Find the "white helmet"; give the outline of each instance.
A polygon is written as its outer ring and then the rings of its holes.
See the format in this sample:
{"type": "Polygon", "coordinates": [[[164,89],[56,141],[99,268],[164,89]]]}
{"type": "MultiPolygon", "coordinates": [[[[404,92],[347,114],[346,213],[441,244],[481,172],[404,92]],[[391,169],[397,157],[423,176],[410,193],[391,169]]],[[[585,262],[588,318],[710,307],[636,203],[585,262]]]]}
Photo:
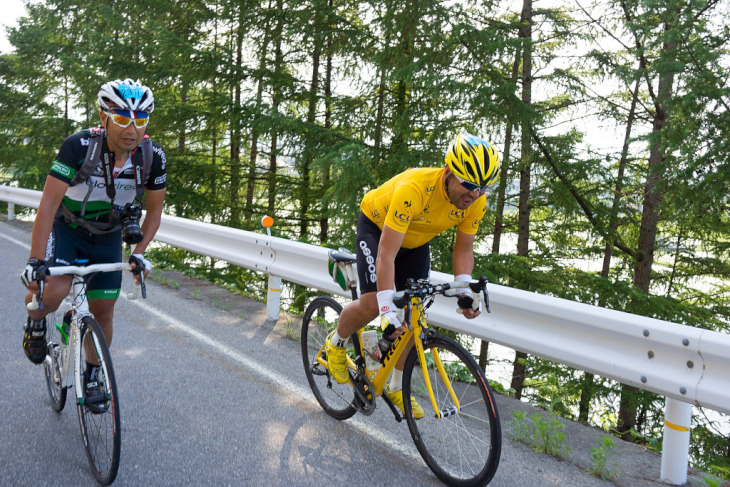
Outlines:
{"type": "Polygon", "coordinates": [[[123,81],[117,79],[107,83],[102,86],[98,94],[98,102],[101,110],[121,109],[123,110],[152,112],[154,109],[154,100],[152,92],[149,88],[132,79],[127,78],[123,81]]]}

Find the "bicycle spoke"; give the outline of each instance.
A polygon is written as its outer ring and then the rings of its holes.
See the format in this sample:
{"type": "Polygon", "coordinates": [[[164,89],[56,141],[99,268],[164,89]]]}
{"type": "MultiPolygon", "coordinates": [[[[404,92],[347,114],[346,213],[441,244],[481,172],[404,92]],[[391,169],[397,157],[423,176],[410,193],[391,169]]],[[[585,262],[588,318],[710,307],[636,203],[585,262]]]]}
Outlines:
{"type": "Polygon", "coordinates": [[[302,319],[301,338],[302,357],[306,376],[316,398],[324,410],[333,417],[341,420],[346,419],[355,414],[356,410],[352,405],[354,394],[352,387],[348,384],[340,384],[333,380],[324,366],[319,363],[318,357],[329,334],[336,328],[341,307],[334,299],[327,297],[317,297],[308,307],[302,319]]]}
{"type": "Polygon", "coordinates": [[[501,450],[501,431],[497,414],[493,407],[492,392],[488,387],[481,371],[471,355],[451,339],[437,335],[424,351],[428,354],[433,349],[437,349],[447,375],[448,383],[444,381],[434,361],[428,360],[427,372],[438,411],[450,413],[439,418],[433,408],[421,366],[414,348],[409,356],[404,371],[404,394],[413,395],[425,411],[425,417],[417,421],[411,415],[410,401],[405,401],[407,419],[411,433],[422,456],[431,470],[443,481],[448,484],[458,483],[462,485],[487,485],[496,471],[501,450]],[[458,408],[449,391],[450,384],[458,401],[458,408]]]}
{"type": "MultiPolygon", "coordinates": [[[[108,485],[113,482],[116,476],[119,464],[121,443],[120,436],[120,423],[116,390],[116,384],[109,350],[100,327],[92,317],[86,317],[83,322],[81,330],[82,335],[81,346],[81,364],[88,362],[94,363],[98,361],[100,370],[97,380],[104,388],[106,401],[90,403],[83,396],[77,407],[80,425],[89,462],[92,468],[94,475],[98,482],[104,485],[108,485]],[[87,357],[85,343],[92,342],[94,351],[87,357]]],[[[82,395],[86,393],[81,391],[82,395]]]]}
{"type": "Polygon", "coordinates": [[[63,411],[67,395],[67,391],[62,384],[61,370],[63,366],[63,361],[65,349],[61,335],[56,325],[62,318],[61,313],[52,312],[47,315],[46,319],[48,324],[47,329],[47,342],[48,356],[44,364],[44,369],[47,387],[52,404],[53,409],[57,412],[63,411]]]}

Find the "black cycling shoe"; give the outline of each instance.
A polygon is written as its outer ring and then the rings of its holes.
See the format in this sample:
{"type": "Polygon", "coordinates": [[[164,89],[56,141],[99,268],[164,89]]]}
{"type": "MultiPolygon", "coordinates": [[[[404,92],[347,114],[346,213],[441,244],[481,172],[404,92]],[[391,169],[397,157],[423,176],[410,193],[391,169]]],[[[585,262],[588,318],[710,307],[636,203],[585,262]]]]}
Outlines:
{"type": "Polygon", "coordinates": [[[31,362],[38,364],[43,363],[47,354],[46,329],[46,322],[45,318],[36,323],[29,316],[24,330],[23,345],[24,352],[31,362]]]}
{"type": "Polygon", "coordinates": [[[92,367],[91,371],[85,374],[84,397],[84,403],[89,410],[94,414],[100,414],[106,412],[108,404],[108,400],[104,384],[100,376],[100,367],[92,367]]]}

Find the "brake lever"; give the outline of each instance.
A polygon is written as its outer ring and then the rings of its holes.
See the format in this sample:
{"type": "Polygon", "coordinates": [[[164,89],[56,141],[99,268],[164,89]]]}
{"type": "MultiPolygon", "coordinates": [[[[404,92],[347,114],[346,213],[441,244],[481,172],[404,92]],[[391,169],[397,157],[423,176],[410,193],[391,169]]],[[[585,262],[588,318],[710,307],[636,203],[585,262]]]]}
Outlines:
{"type": "MultiPolygon", "coordinates": [[[[135,259],[135,268],[131,269],[132,275],[139,275],[140,279],[140,284],[139,284],[143,300],[146,299],[145,269],[144,262],[140,259],[135,259]]],[[[130,292],[130,299],[136,299],[136,291],[134,294],[135,298],[132,298],[130,292]]],[[[130,257],[130,261],[132,260],[130,257]]]]}
{"type": "Polygon", "coordinates": [[[140,281],[141,291],[143,299],[146,299],[146,286],[145,282],[144,269],[140,274],[140,281]]]}
{"type": "Polygon", "coordinates": [[[38,303],[39,309],[42,310],[44,309],[43,299],[44,295],[45,277],[45,272],[41,272],[39,276],[38,285],[39,283],[38,303]]]}
{"type": "Polygon", "coordinates": [[[488,279],[486,276],[482,275],[479,279],[478,283],[476,283],[479,289],[473,289],[474,291],[481,292],[480,300],[485,304],[485,308],[488,313],[491,313],[489,302],[489,294],[487,289],[488,279]]]}
{"type": "Polygon", "coordinates": [[[483,299],[487,313],[491,313],[491,311],[489,303],[489,295],[487,290],[486,287],[482,290],[483,299]]]}

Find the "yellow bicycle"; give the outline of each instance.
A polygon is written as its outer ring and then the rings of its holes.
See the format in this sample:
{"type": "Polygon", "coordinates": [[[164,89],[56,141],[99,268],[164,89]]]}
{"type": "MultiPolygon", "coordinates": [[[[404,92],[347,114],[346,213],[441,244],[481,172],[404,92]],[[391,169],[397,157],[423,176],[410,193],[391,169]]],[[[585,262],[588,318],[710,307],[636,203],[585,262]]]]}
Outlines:
{"type": "MultiPolygon", "coordinates": [[[[407,289],[397,293],[393,303],[404,310],[404,323],[407,329],[381,357],[363,346],[363,329],[352,335],[347,344],[349,380],[346,384],[338,384],[329,374],[324,346],[327,337],[336,327],[342,306],[330,296],[317,296],[307,308],[302,321],[301,344],[305,372],[313,393],[324,410],[338,420],[348,419],[358,411],[366,415],[373,414],[378,396],[385,401],[399,422],[405,417],[412,437],[424,461],[440,480],[449,485],[468,486],[483,486],[490,482],[497,470],[501,451],[501,427],[493,393],[483,372],[469,352],[455,340],[440,334],[427,325],[425,311],[438,295],[452,296],[455,288],[470,288],[488,309],[487,279],[483,277],[477,282],[460,282],[433,284],[425,280],[409,281],[407,289]],[[383,392],[390,375],[400,356],[409,349],[403,373],[404,416],[383,392]],[[413,417],[410,397],[415,398],[424,409],[425,416],[418,420],[413,417]]],[[[330,266],[334,279],[357,299],[357,283],[352,266],[356,256],[345,249],[330,252],[330,266]]]]}

